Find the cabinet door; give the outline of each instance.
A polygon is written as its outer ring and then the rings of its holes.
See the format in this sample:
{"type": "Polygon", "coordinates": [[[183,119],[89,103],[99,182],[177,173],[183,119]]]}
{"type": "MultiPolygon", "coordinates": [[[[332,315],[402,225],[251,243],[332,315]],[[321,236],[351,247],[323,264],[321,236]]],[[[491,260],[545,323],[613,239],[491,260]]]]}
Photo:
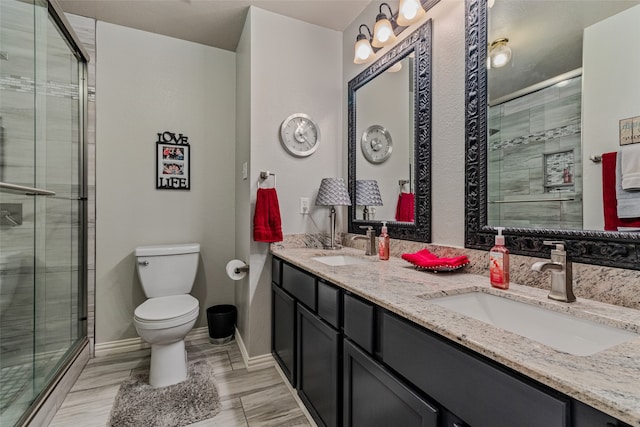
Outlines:
{"type": "Polygon", "coordinates": [[[294,299],[276,285],[272,283],[272,354],[293,386],[295,387],[296,382],[295,373],[295,365],[296,361],[295,354],[295,314],[296,304],[294,299]]]}
{"type": "Polygon", "coordinates": [[[319,426],[337,427],[339,423],[340,384],[339,380],[341,372],[340,366],[340,354],[341,336],[339,332],[331,327],[301,305],[298,305],[297,338],[298,363],[297,386],[299,395],[319,426]]]}
{"type": "Polygon", "coordinates": [[[344,350],[344,376],[343,425],[354,427],[387,427],[391,426],[414,427],[436,427],[438,422],[438,411],[390,374],[386,369],[345,338],[343,346],[344,350]]]}

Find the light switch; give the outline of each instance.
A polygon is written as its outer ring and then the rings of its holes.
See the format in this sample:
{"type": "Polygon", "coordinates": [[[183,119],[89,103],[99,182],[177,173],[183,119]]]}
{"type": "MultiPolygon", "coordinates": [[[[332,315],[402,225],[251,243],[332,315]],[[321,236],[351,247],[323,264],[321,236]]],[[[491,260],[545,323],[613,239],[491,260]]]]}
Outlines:
{"type": "Polygon", "coordinates": [[[242,168],[242,176],[243,180],[246,180],[248,177],[247,162],[244,162],[242,168]]]}
{"type": "Polygon", "coordinates": [[[310,205],[309,198],[305,197],[301,197],[300,200],[300,214],[304,214],[303,215],[310,213],[309,212],[310,205]]]}

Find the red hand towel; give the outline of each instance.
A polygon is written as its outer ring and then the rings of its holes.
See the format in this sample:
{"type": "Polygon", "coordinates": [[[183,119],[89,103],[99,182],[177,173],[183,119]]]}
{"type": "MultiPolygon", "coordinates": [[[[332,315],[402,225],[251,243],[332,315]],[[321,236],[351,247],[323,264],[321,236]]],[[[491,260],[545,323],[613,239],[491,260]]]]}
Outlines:
{"type": "Polygon", "coordinates": [[[414,213],[415,207],[414,194],[401,192],[399,195],[398,200],[396,212],[396,221],[407,222],[414,222],[414,213]]]}
{"type": "Polygon", "coordinates": [[[611,152],[602,154],[602,176],[603,198],[604,226],[605,231],[617,231],[619,227],[640,227],[640,218],[618,218],[617,213],[616,178],[617,152],[611,152]]]}
{"type": "Polygon", "coordinates": [[[470,263],[466,255],[462,255],[454,258],[439,258],[435,255],[429,252],[427,248],[422,250],[411,254],[402,254],[402,258],[415,265],[421,267],[439,267],[443,266],[450,267],[458,267],[470,263]]]}
{"type": "Polygon", "coordinates": [[[275,188],[258,188],[256,202],[254,217],[254,228],[253,230],[254,240],[260,242],[278,242],[283,240],[281,224],[281,219],[277,194],[275,188]]]}

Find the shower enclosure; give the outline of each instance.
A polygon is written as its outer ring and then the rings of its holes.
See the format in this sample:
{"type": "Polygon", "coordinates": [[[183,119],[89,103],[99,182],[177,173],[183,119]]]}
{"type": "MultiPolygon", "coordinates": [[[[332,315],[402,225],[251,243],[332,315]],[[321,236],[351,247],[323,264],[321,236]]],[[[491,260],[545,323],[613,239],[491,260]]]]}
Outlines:
{"type": "Polygon", "coordinates": [[[86,55],[56,4],[43,0],[1,0],[0,5],[0,340],[0,425],[8,427],[27,422],[79,351],[87,345],[86,314],[86,185],[84,137],[86,94],[86,55]]]}

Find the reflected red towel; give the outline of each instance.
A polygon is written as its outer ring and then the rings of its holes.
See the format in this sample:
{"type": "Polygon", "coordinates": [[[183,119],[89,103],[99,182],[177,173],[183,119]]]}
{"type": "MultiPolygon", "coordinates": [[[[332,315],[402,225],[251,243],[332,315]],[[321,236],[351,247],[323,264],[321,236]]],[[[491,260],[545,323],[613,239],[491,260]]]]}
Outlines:
{"type": "Polygon", "coordinates": [[[253,230],[254,240],[258,242],[278,242],[283,240],[281,224],[281,219],[277,194],[275,188],[258,188],[254,216],[254,226],[253,230]]]}
{"type": "Polygon", "coordinates": [[[402,254],[402,258],[415,265],[421,267],[438,267],[442,266],[451,267],[458,267],[469,263],[468,257],[464,255],[452,258],[440,258],[433,254],[427,249],[424,249],[415,253],[407,254],[409,253],[402,254]]]}
{"type": "Polygon", "coordinates": [[[616,179],[617,153],[611,152],[602,154],[602,176],[603,198],[604,226],[604,231],[617,231],[619,227],[640,227],[640,218],[618,218],[617,212],[616,179]]]}
{"type": "Polygon", "coordinates": [[[413,222],[414,220],[415,202],[413,193],[408,193],[400,192],[398,199],[396,213],[396,221],[405,222],[413,222]]]}

